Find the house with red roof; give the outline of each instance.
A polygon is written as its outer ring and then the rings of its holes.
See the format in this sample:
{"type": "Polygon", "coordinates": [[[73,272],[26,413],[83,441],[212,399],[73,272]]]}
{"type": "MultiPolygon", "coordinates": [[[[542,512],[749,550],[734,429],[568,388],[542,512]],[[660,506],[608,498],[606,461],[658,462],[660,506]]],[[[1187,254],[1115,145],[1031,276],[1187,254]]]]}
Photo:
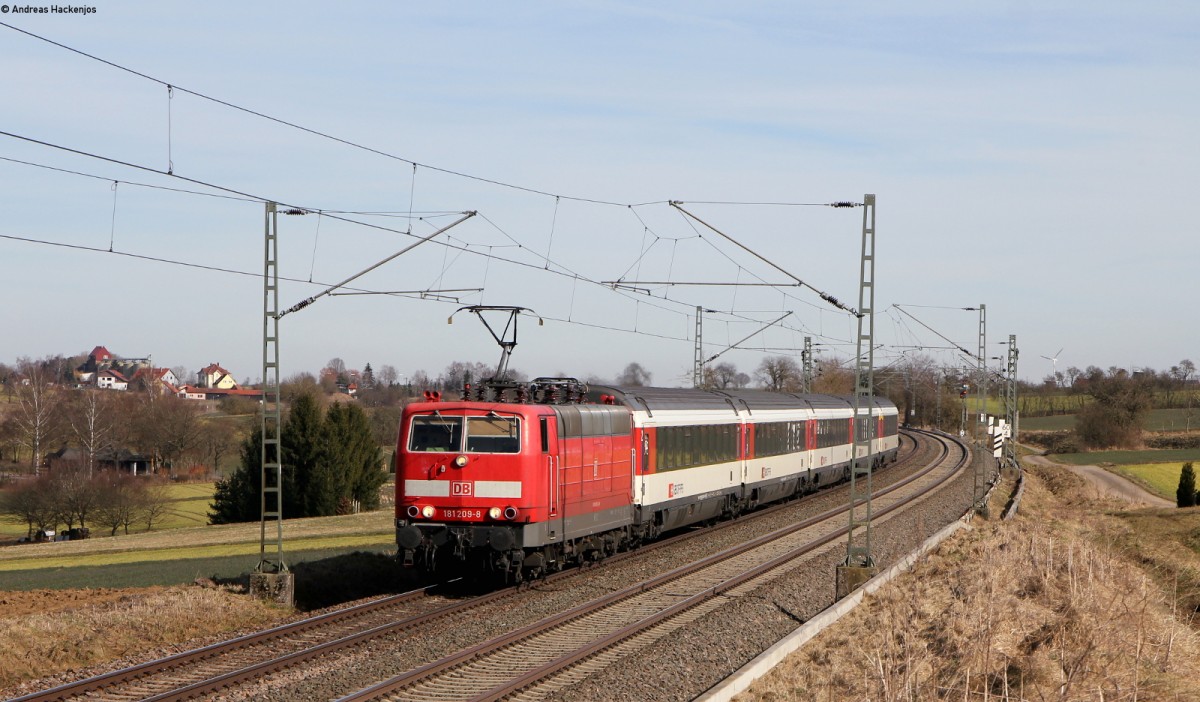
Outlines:
{"type": "Polygon", "coordinates": [[[124,391],[128,389],[129,381],[124,375],[117,371],[112,369],[107,369],[96,373],[95,378],[96,384],[98,388],[124,391]]]}
{"type": "Polygon", "coordinates": [[[180,382],[171,369],[164,368],[139,368],[130,379],[131,383],[140,388],[145,389],[157,388],[162,394],[177,394],[180,382]]]}
{"type": "Polygon", "coordinates": [[[211,389],[219,389],[228,390],[237,389],[238,385],[231,373],[215,362],[198,371],[198,380],[197,385],[202,388],[211,389]]]}

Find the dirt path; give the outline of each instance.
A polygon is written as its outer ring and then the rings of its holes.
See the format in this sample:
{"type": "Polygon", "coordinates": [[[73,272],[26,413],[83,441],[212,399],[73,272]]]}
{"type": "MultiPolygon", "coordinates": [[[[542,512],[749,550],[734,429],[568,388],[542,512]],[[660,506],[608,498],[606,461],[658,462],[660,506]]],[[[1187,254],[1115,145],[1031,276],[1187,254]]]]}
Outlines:
{"type": "Polygon", "coordinates": [[[1023,460],[1044,465],[1068,469],[1089,481],[1101,494],[1127,500],[1134,506],[1175,507],[1175,503],[1149,492],[1132,482],[1098,466],[1088,465],[1079,466],[1054,463],[1042,456],[1027,456],[1023,460]]]}

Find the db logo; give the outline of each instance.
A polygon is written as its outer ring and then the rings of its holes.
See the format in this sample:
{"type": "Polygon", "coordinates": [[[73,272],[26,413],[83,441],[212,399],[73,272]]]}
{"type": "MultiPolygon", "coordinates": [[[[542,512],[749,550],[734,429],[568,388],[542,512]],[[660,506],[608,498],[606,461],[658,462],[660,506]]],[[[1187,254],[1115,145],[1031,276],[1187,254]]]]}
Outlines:
{"type": "Polygon", "coordinates": [[[451,495],[456,496],[473,496],[473,482],[453,481],[451,484],[451,495]]]}

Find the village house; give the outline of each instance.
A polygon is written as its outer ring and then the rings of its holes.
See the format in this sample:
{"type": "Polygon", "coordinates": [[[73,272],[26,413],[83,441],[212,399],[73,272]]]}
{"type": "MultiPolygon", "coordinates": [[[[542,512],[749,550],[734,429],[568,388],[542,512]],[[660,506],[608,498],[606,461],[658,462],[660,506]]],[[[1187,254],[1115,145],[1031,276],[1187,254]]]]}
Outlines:
{"type": "Polygon", "coordinates": [[[97,388],[123,391],[128,389],[129,381],[125,376],[118,371],[111,369],[107,369],[96,373],[95,378],[97,388]]]}
{"type": "Polygon", "coordinates": [[[237,389],[238,385],[236,381],[229,371],[223,368],[218,363],[212,363],[199,371],[198,374],[197,386],[203,388],[229,390],[237,389]]]}

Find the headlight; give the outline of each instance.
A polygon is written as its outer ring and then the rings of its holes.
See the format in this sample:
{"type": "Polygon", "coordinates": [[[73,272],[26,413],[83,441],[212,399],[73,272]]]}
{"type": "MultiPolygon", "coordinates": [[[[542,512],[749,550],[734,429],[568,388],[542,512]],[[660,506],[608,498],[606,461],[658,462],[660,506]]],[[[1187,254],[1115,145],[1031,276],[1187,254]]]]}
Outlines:
{"type": "Polygon", "coordinates": [[[411,518],[416,518],[420,516],[420,510],[418,506],[414,505],[410,505],[407,509],[407,515],[411,518]]]}
{"type": "Polygon", "coordinates": [[[492,519],[500,519],[502,515],[502,510],[498,507],[493,507],[489,509],[488,515],[492,519]]]}
{"type": "Polygon", "coordinates": [[[457,467],[461,468],[467,465],[468,461],[468,457],[465,455],[459,455],[454,458],[454,463],[457,467]]]}
{"type": "Polygon", "coordinates": [[[435,507],[427,505],[421,510],[422,516],[428,519],[434,518],[435,513],[435,507]]]}
{"type": "Polygon", "coordinates": [[[504,518],[511,521],[516,519],[519,513],[518,509],[511,506],[509,506],[504,509],[503,514],[504,518]]]}

